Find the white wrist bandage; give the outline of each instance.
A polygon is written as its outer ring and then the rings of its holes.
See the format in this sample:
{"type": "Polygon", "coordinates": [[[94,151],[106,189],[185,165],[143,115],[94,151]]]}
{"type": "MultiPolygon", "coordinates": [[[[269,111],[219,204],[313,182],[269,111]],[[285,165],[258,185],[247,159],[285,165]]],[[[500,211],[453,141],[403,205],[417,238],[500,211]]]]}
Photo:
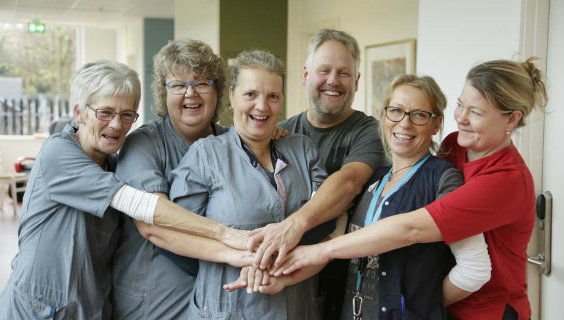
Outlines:
{"type": "Polygon", "coordinates": [[[449,277],[450,281],[457,287],[468,292],[474,292],[481,288],[486,283],[490,280],[491,274],[491,263],[486,244],[483,234],[480,234],[449,244],[449,246],[456,260],[457,265],[450,270],[449,277]]]}
{"type": "Polygon", "coordinates": [[[138,190],[127,185],[123,185],[114,196],[110,204],[114,209],[118,210],[135,219],[146,223],[153,224],[153,220],[154,214],[159,197],[157,195],[138,190]]]}

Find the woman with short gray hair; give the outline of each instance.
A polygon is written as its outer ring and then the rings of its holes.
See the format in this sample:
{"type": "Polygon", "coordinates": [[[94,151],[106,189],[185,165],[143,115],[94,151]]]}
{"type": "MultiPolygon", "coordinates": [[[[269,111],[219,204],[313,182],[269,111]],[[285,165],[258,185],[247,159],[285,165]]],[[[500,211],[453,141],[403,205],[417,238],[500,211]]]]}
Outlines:
{"type": "Polygon", "coordinates": [[[12,262],[13,271],[7,286],[0,296],[0,319],[108,319],[110,311],[108,301],[112,281],[111,263],[119,235],[118,210],[136,219],[179,229],[191,233],[232,242],[222,236],[236,240],[242,234],[241,246],[246,244],[244,233],[229,229],[215,222],[191,213],[157,196],[139,191],[127,185],[113,173],[116,162],[116,155],[132,125],[138,118],[137,110],[140,97],[140,84],[137,73],[123,64],[108,60],[99,60],[85,65],[73,75],[71,82],[71,90],[76,118],[73,125],[67,125],[62,132],[50,136],[44,143],[31,171],[25,194],[19,232],[19,252],[12,262]]]}

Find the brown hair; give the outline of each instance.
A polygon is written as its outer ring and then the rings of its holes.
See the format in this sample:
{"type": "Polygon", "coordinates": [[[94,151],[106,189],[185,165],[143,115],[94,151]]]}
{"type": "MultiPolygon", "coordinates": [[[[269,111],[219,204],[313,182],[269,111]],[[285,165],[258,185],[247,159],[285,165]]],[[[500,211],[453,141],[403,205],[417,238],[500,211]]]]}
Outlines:
{"type": "Polygon", "coordinates": [[[523,115],[516,127],[520,127],[525,125],[525,119],[536,106],[543,108],[546,106],[548,98],[542,73],[532,62],[539,58],[531,57],[523,62],[515,62],[507,60],[496,60],[485,62],[474,67],[468,72],[466,79],[469,84],[477,90],[491,105],[499,110],[503,113],[510,113],[514,111],[520,111],[523,115]]]}

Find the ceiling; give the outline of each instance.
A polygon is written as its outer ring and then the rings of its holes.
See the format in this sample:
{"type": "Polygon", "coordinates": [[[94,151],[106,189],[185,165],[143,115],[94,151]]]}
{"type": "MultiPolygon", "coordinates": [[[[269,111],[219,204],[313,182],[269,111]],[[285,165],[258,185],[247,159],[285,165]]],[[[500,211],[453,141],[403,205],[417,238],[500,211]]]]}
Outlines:
{"type": "Polygon", "coordinates": [[[120,24],[133,18],[147,17],[150,18],[174,18],[174,0],[0,0],[0,22],[25,22],[36,20],[43,22],[73,23],[90,24],[120,24]]]}

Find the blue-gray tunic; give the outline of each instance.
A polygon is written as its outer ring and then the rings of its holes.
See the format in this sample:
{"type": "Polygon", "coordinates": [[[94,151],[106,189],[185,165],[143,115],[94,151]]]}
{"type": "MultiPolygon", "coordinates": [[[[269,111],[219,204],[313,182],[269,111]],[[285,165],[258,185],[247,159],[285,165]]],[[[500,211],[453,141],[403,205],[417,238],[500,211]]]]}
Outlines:
{"type": "MultiPolygon", "coordinates": [[[[119,243],[114,262],[114,267],[112,299],[114,319],[172,319],[185,318],[195,279],[176,266],[171,260],[157,252],[158,248],[141,236],[130,218],[124,217],[124,228],[119,243]]],[[[128,185],[151,193],[158,192],[168,194],[169,188],[167,177],[170,171],[176,167],[190,146],[177,135],[172,126],[169,117],[168,116],[147,123],[129,134],[120,152],[117,171],[118,176],[126,181],[128,185]]],[[[227,129],[217,125],[215,129],[217,134],[224,133],[227,129]]]]}
{"type": "MultiPolygon", "coordinates": [[[[50,137],[44,142],[31,171],[24,198],[20,225],[18,233],[19,243],[19,252],[12,262],[12,275],[5,290],[0,296],[0,319],[100,319],[108,317],[107,303],[111,287],[111,260],[119,237],[118,214],[108,207],[117,190],[125,184],[112,173],[105,171],[83,151],[75,134],[75,129],[68,124],[63,131],[50,137]]],[[[112,169],[115,164],[115,158],[109,157],[108,164],[112,169]]]]}
{"type": "MultiPolygon", "coordinates": [[[[233,228],[250,230],[283,220],[309,199],[312,194],[326,177],[316,150],[309,138],[299,135],[289,135],[275,142],[274,146],[285,165],[278,166],[274,173],[275,180],[282,179],[284,187],[274,187],[269,176],[261,166],[251,163],[249,156],[243,149],[239,136],[232,127],[228,133],[222,136],[204,139],[195,143],[176,169],[171,172],[172,183],[170,193],[171,199],[184,207],[233,228]],[[284,193],[281,189],[285,189],[285,199],[280,195],[284,193]]],[[[234,281],[239,277],[240,269],[224,264],[201,261],[193,297],[189,310],[188,319],[204,318],[209,319],[312,319],[317,317],[317,309],[314,305],[313,281],[311,279],[286,288],[276,295],[247,294],[243,289],[230,293],[223,290],[222,285],[234,281]]]]}

